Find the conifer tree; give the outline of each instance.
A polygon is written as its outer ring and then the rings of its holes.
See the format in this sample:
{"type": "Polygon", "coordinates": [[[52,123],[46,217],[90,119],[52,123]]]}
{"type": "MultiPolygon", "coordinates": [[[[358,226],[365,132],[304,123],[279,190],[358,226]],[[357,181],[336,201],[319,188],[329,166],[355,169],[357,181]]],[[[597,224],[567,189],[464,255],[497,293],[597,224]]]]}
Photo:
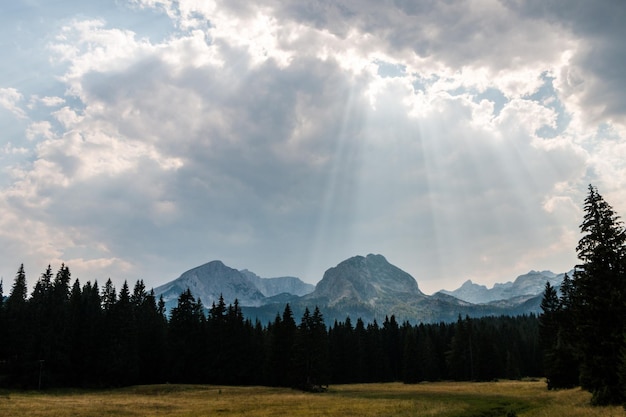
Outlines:
{"type": "Polygon", "coordinates": [[[357,371],[357,367],[356,342],[354,331],[350,317],[347,317],[345,322],[339,322],[335,320],[334,325],[328,330],[329,351],[331,374],[331,379],[333,383],[349,383],[355,381],[357,371]]]}
{"type": "Polygon", "coordinates": [[[362,382],[367,380],[367,376],[368,374],[367,369],[369,365],[366,357],[368,348],[367,345],[367,331],[364,323],[362,319],[358,317],[354,330],[354,339],[353,354],[355,363],[354,376],[354,382],[362,382]]]}
{"type": "MultiPolygon", "coordinates": [[[[416,329],[417,345],[418,371],[418,379],[421,381],[436,381],[442,379],[440,372],[440,361],[437,355],[437,349],[434,343],[431,333],[432,326],[427,327],[422,324],[416,329]]],[[[439,350],[443,352],[444,348],[439,350]]]]}
{"type": "Polygon", "coordinates": [[[5,354],[7,366],[7,370],[14,384],[21,386],[28,386],[33,384],[31,369],[29,369],[28,354],[29,339],[31,335],[27,319],[27,288],[26,277],[23,264],[21,264],[16,275],[13,285],[4,306],[4,312],[6,328],[6,337],[5,354]]]}
{"type": "Polygon", "coordinates": [[[133,300],[138,303],[143,302],[145,289],[141,289],[142,294],[138,295],[136,300],[133,299],[127,281],[124,281],[118,295],[118,299],[114,307],[114,316],[113,320],[114,328],[114,339],[116,346],[117,354],[114,363],[117,365],[113,367],[117,374],[117,380],[123,385],[137,383],[139,376],[138,326],[136,314],[136,307],[138,306],[133,304],[133,300]]]}
{"type": "MultiPolygon", "coordinates": [[[[52,295],[52,280],[53,272],[49,264],[46,271],[42,273],[35,285],[33,291],[29,300],[28,299],[30,314],[30,327],[32,335],[30,351],[32,360],[50,361],[53,347],[54,333],[53,323],[54,317],[59,313],[54,311],[52,295]]],[[[48,381],[43,381],[44,384],[48,381]]]]}
{"type": "Polygon", "coordinates": [[[307,306],[297,330],[295,351],[294,370],[296,381],[296,385],[300,388],[307,390],[320,390],[329,383],[329,365],[327,332],[323,317],[317,305],[312,315],[307,306]]]}
{"type": "Polygon", "coordinates": [[[159,297],[159,299],[157,305],[157,311],[160,316],[165,320],[167,320],[166,317],[166,306],[165,301],[162,294],[159,297]]]}
{"type": "Polygon", "coordinates": [[[373,322],[368,324],[366,331],[367,332],[366,343],[365,363],[367,368],[367,380],[370,382],[381,382],[386,380],[387,370],[387,365],[386,361],[380,359],[386,358],[384,346],[386,344],[382,332],[376,320],[374,318],[373,322]]]}
{"type": "Polygon", "coordinates": [[[238,299],[235,299],[234,303],[230,305],[227,310],[227,331],[228,337],[226,362],[231,370],[227,374],[228,377],[226,382],[237,384],[250,384],[257,379],[257,375],[262,369],[262,361],[256,360],[257,352],[253,349],[256,343],[254,328],[251,321],[244,318],[238,299]]]}
{"type": "Polygon", "coordinates": [[[168,334],[170,365],[170,377],[173,382],[183,382],[192,383],[207,382],[208,373],[207,360],[206,329],[206,319],[200,302],[196,300],[188,288],[179,296],[177,306],[173,308],[170,317],[168,334]]]}
{"type": "Polygon", "coordinates": [[[474,344],[476,338],[473,332],[472,320],[467,315],[464,321],[459,315],[454,330],[454,335],[451,342],[451,348],[448,354],[448,364],[450,375],[454,380],[473,380],[477,378],[475,365],[476,355],[476,350],[474,344]]]}
{"type": "Polygon", "coordinates": [[[52,316],[50,324],[51,324],[50,356],[46,364],[50,381],[53,385],[69,385],[68,374],[68,370],[71,366],[70,347],[70,336],[71,328],[69,308],[70,286],[71,274],[69,268],[63,263],[52,281],[50,307],[52,316]]]}
{"type": "Polygon", "coordinates": [[[26,277],[23,264],[21,264],[16,275],[15,280],[8,298],[6,302],[6,307],[9,311],[13,310],[14,311],[26,308],[27,290],[26,277]]]}
{"type": "Polygon", "coordinates": [[[102,363],[103,349],[105,345],[102,332],[103,328],[103,313],[101,307],[101,302],[100,293],[97,281],[92,284],[88,281],[83,287],[81,292],[80,321],[80,328],[78,334],[78,345],[75,355],[79,355],[81,366],[79,379],[77,383],[83,386],[93,386],[102,385],[101,375],[103,374],[100,367],[102,363]]]}
{"type": "Polygon", "coordinates": [[[421,381],[420,368],[420,361],[424,359],[419,357],[417,332],[412,326],[403,325],[404,340],[403,345],[402,377],[402,382],[407,383],[415,383],[421,381]]]}
{"type": "Polygon", "coordinates": [[[138,382],[138,360],[136,323],[128,284],[125,280],[117,296],[112,283],[108,280],[103,291],[102,299],[103,309],[103,328],[106,346],[103,358],[103,377],[108,385],[121,386],[138,382]]]}
{"type": "Polygon", "coordinates": [[[539,318],[540,341],[543,354],[543,361],[544,373],[546,377],[548,389],[570,388],[579,384],[579,367],[575,352],[574,345],[576,339],[574,327],[572,304],[572,282],[566,273],[561,285],[561,298],[557,295],[556,290],[547,282],[541,305],[542,313],[539,318]]]}
{"type": "Polygon", "coordinates": [[[297,328],[290,305],[287,303],[283,311],[282,318],[278,313],[272,327],[269,352],[268,365],[268,371],[269,381],[271,385],[282,386],[292,386],[295,382],[293,379],[292,369],[294,358],[294,347],[297,328]]]}
{"type": "Polygon", "coordinates": [[[540,307],[543,312],[539,315],[541,344],[544,355],[544,370],[547,380],[548,389],[555,389],[554,379],[558,379],[558,374],[562,371],[555,368],[555,364],[558,359],[558,355],[556,349],[559,331],[559,324],[560,302],[555,288],[547,281],[545,287],[540,307]]]}
{"type": "Polygon", "coordinates": [[[626,233],[618,216],[598,192],[596,188],[590,185],[584,206],[585,215],[580,227],[583,234],[576,249],[582,263],[576,267],[573,279],[573,302],[577,333],[577,350],[580,357],[580,385],[592,393],[592,403],[600,405],[621,403],[625,400],[624,389],[620,382],[617,364],[620,363],[620,353],[624,346],[624,334],[626,319],[626,262],[626,233]]]}
{"type": "Polygon", "coordinates": [[[207,322],[209,344],[206,353],[209,366],[209,378],[212,383],[223,383],[227,372],[225,365],[229,355],[227,338],[228,333],[227,324],[227,306],[222,294],[220,294],[217,303],[213,302],[209,311],[207,322]]]}
{"type": "Polygon", "coordinates": [[[54,280],[52,284],[52,295],[54,302],[55,307],[63,305],[69,299],[70,291],[70,286],[71,274],[69,268],[63,263],[56,275],[54,280]]]}
{"type": "Polygon", "coordinates": [[[44,304],[48,303],[51,297],[52,287],[52,270],[49,264],[46,270],[40,277],[36,283],[31,296],[31,301],[35,304],[44,304]]]}
{"type": "Polygon", "coordinates": [[[135,329],[137,337],[137,344],[136,349],[138,353],[138,380],[140,384],[149,383],[162,382],[165,377],[162,366],[155,366],[155,364],[162,364],[166,362],[165,358],[166,352],[166,321],[164,316],[160,311],[155,298],[154,291],[146,292],[143,280],[141,280],[136,283],[131,299],[131,303],[135,320],[135,329]]]}
{"type": "Polygon", "coordinates": [[[103,288],[101,297],[102,307],[105,313],[109,313],[114,308],[112,307],[116,304],[117,298],[116,290],[110,278],[106,282],[104,288],[103,288]]]}
{"type": "Polygon", "coordinates": [[[384,362],[386,373],[385,371],[384,381],[395,381],[400,380],[401,373],[400,368],[400,360],[401,356],[402,342],[400,339],[400,333],[398,324],[394,314],[389,317],[385,317],[385,321],[383,322],[382,333],[383,338],[385,341],[384,347],[385,355],[381,358],[384,362]]]}
{"type": "Polygon", "coordinates": [[[85,375],[92,371],[89,366],[88,357],[84,356],[86,343],[84,330],[85,326],[85,318],[83,304],[83,295],[79,280],[76,278],[71,288],[67,310],[67,315],[66,319],[69,327],[67,336],[68,354],[69,359],[68,366],[65,370],[63,377],[68,385],[77,386],[83,386],[85,383],[85,375]]]}

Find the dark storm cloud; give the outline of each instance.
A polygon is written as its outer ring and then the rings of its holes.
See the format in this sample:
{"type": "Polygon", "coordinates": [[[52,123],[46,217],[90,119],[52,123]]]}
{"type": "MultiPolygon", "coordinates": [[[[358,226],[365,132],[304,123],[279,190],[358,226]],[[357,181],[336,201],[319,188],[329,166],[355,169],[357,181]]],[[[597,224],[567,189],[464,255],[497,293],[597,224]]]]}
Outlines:
{"type": "Polygon", "coordinates": [[[505,1],[504,3],[524,16],[549,22],[557,28],[562,27],[570,31],[580,39],[580,46],[572,60],[573,64],[580,69],[576,75],[576,68],[572,69],[572,94],[580,94],[579,103],[592,110],[591,115],[596,121],[607,118],[621,123],[626,113],[626,95],[622,94],[626,87],[626,78],[623,70],[626,65],[626,45],[622,39],[626,39],[626,4],[621,1],[606,0],[595,2],[581,0],[567,1],[552,0],[548,1],[505,1]]]}

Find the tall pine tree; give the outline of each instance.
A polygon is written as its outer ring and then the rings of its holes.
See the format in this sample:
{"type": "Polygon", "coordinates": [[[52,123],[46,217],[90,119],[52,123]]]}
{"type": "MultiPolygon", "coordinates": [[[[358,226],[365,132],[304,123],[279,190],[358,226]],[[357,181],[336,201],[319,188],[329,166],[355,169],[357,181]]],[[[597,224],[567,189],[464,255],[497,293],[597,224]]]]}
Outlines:
{"type": "Polygon", "coordinates": [[[576,267],[573,279],[573,302],[577,334],[577,345],[581,363],[580,374],[581,386],[592,393],[592,403],[600,405],[621,403],[625,400],[624,389],[620,382],[618,368],[621,351],[624,345],[624,334],[626,318],[626,275],[625,271],[626,247],[626,234],[618,216],[598,192],[596,188],[590,185],[584,206],[585,216],[580,228],[583,235],[576,249],[582,263],[576,267]]]}
{"type": "Polygon", "coordinates": [[[29,340],[32,335],[28,326],[27,288],[26,277],[23,264],[19,268],[10,293],[5,303],[4,307],[6,330],[5,359],[10,380],[11,378],[13,384],[25,386],[32,385],[34,381],[29,377],[31,373],[30,365],[27,361],[29,340]]]}
{"type": "Polygon", "coordinates": [[[169,363],[170,377],[173,382],[183,382],[192,383],[207,382],[207,353],[206,320],[201,303],[195,299],[190,290],[188,289],[179,296],[177,306],[172,309],[170,318],[168,335],[170,364],[169,363]]]}
{"type": "Polygon", "coordinates": [[[561,285],[561,297],[557,296],[556,290],[547,282],[541,305],[542,313],[539,318],[539,325],[544,371],[547,381],[548,389],[571,388],[579,384],[579,364],[576,353],[575,346],[577,339],[575,329],[575,322],[573,312],[573,302],[572,298],[573,290],[572,282],[566,273],[561,285]]]}
{"type": "Polygon", "coordinates": [[[315,391],[320,390],[329,383],[330,375],[329,365],[328,336],[323,317],[317,305],[312,315],[307,306],[297,330],[294,351],[294,377],[297,386],[305,390],[311,390],[315,391]]]}
{"type": "Polygon", "coordinates": [[[292,369],[294,358],[294,347],[297,328],[290,305],[286,304],[282,317],[278,313],[270,330],[269,341],[267,373],[269,378],[269,384],[277,386],[291,386],[295,384],[292,369]]]}
{"type": "MultiPolygon", "coordinates": [[[[567,345],[565,338],[565,315],[572,313],[564,309],[563,304],[559,298],[556,289],[547,281],[545,287],[541,304],[542,313],[539,317],[539,326],[541,346],[543,353],[543,359],[544,373],[546,377],[548,389],[569,388],[578,384],[578,367],[571,363],[566,359],[570,356],[565,348],[567,345]]],[[[570,281],[566,274],[565,280],[570,281]]]]}

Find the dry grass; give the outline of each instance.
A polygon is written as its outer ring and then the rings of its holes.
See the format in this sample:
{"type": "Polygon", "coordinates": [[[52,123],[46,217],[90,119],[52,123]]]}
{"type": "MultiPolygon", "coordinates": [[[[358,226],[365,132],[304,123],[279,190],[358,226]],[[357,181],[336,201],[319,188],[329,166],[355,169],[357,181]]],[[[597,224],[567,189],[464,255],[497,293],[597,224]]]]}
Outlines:
{"type": "Polygon", "coordinates": [[[58,417],[81,416],[161,416],[184,417],[207,416],[295,417],[300,416],[353,416],[368,417],[391,416],[513,416],[626,416],[626,411],[621,407],[596,408],[588,406],[590,395],[578,389],[558,391],[547,391],[542,381],[503,381],[487,383],[428,383],[415,385],[391,384],[360,384],[332,386],[327,393],[313,394],[286,389],[259,387],[230,387],[179,385],[140,386],[115,390],[91,391],[17,392],[0,391],[0,416],[53,416],[58,417]]]}

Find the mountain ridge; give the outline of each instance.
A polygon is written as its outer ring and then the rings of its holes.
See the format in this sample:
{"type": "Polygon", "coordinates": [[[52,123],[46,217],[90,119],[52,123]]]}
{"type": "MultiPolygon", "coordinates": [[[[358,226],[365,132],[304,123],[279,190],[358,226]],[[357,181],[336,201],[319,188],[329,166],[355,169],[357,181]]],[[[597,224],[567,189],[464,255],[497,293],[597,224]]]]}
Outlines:
{"type": "Polygon", "coordinates": [[[327,322],[335,320],[344,321],[346,317],[361,318],[366,322],[383,321],[387,316],[394,315],[398,321],[421,322],[454,321],[460,316],[470,316],[536,314],[540,312],[540,302],[546,280],[555,286],[559,286],[564,274],[555,274],[549,271],[533,271],[517,277],[513,282],[497,283],[491,289],[468,280],[456,290],[450,291],[442,290],[428,296],[422,292],[416,279],[406,272],[388,262],[383,255],[369,254],[349,258],[326,270],[322,278],[315,286],[305,283],[296,277],[262,278],[247,269],[239,270],[226,266],[220,261],[212,261],[183,273],[180,277],[155,289],[157,297],[163,295],[169,312],[176,304],[178,295],[188,289],[208,307],[221,295],[228,304],[237,299],[245,315],[253,320],[257,319],[263,322],[272,321],[289,302],[296,317],[307,308],[320,307],[327,322]]]}
{"type": "MultiPolygon", "coordinates": [[[[507,300],[521,296],[535,296],[543,292],[546,281],[555,286],[559,286],[563,279],[565,273],[556,274],[550,271],[536,271],[532,270],[527,273],[519,276],[512,282],[496,283],[490,288],[480,284],[475,283],[470,280],[465,281],[460,287],[452,291],[440,290],[440,293],[447,294],[474,304],[484,304],[503,300],[507,300]]],[[[572,277],[573,270],[566,273],[572,277]]]]}

